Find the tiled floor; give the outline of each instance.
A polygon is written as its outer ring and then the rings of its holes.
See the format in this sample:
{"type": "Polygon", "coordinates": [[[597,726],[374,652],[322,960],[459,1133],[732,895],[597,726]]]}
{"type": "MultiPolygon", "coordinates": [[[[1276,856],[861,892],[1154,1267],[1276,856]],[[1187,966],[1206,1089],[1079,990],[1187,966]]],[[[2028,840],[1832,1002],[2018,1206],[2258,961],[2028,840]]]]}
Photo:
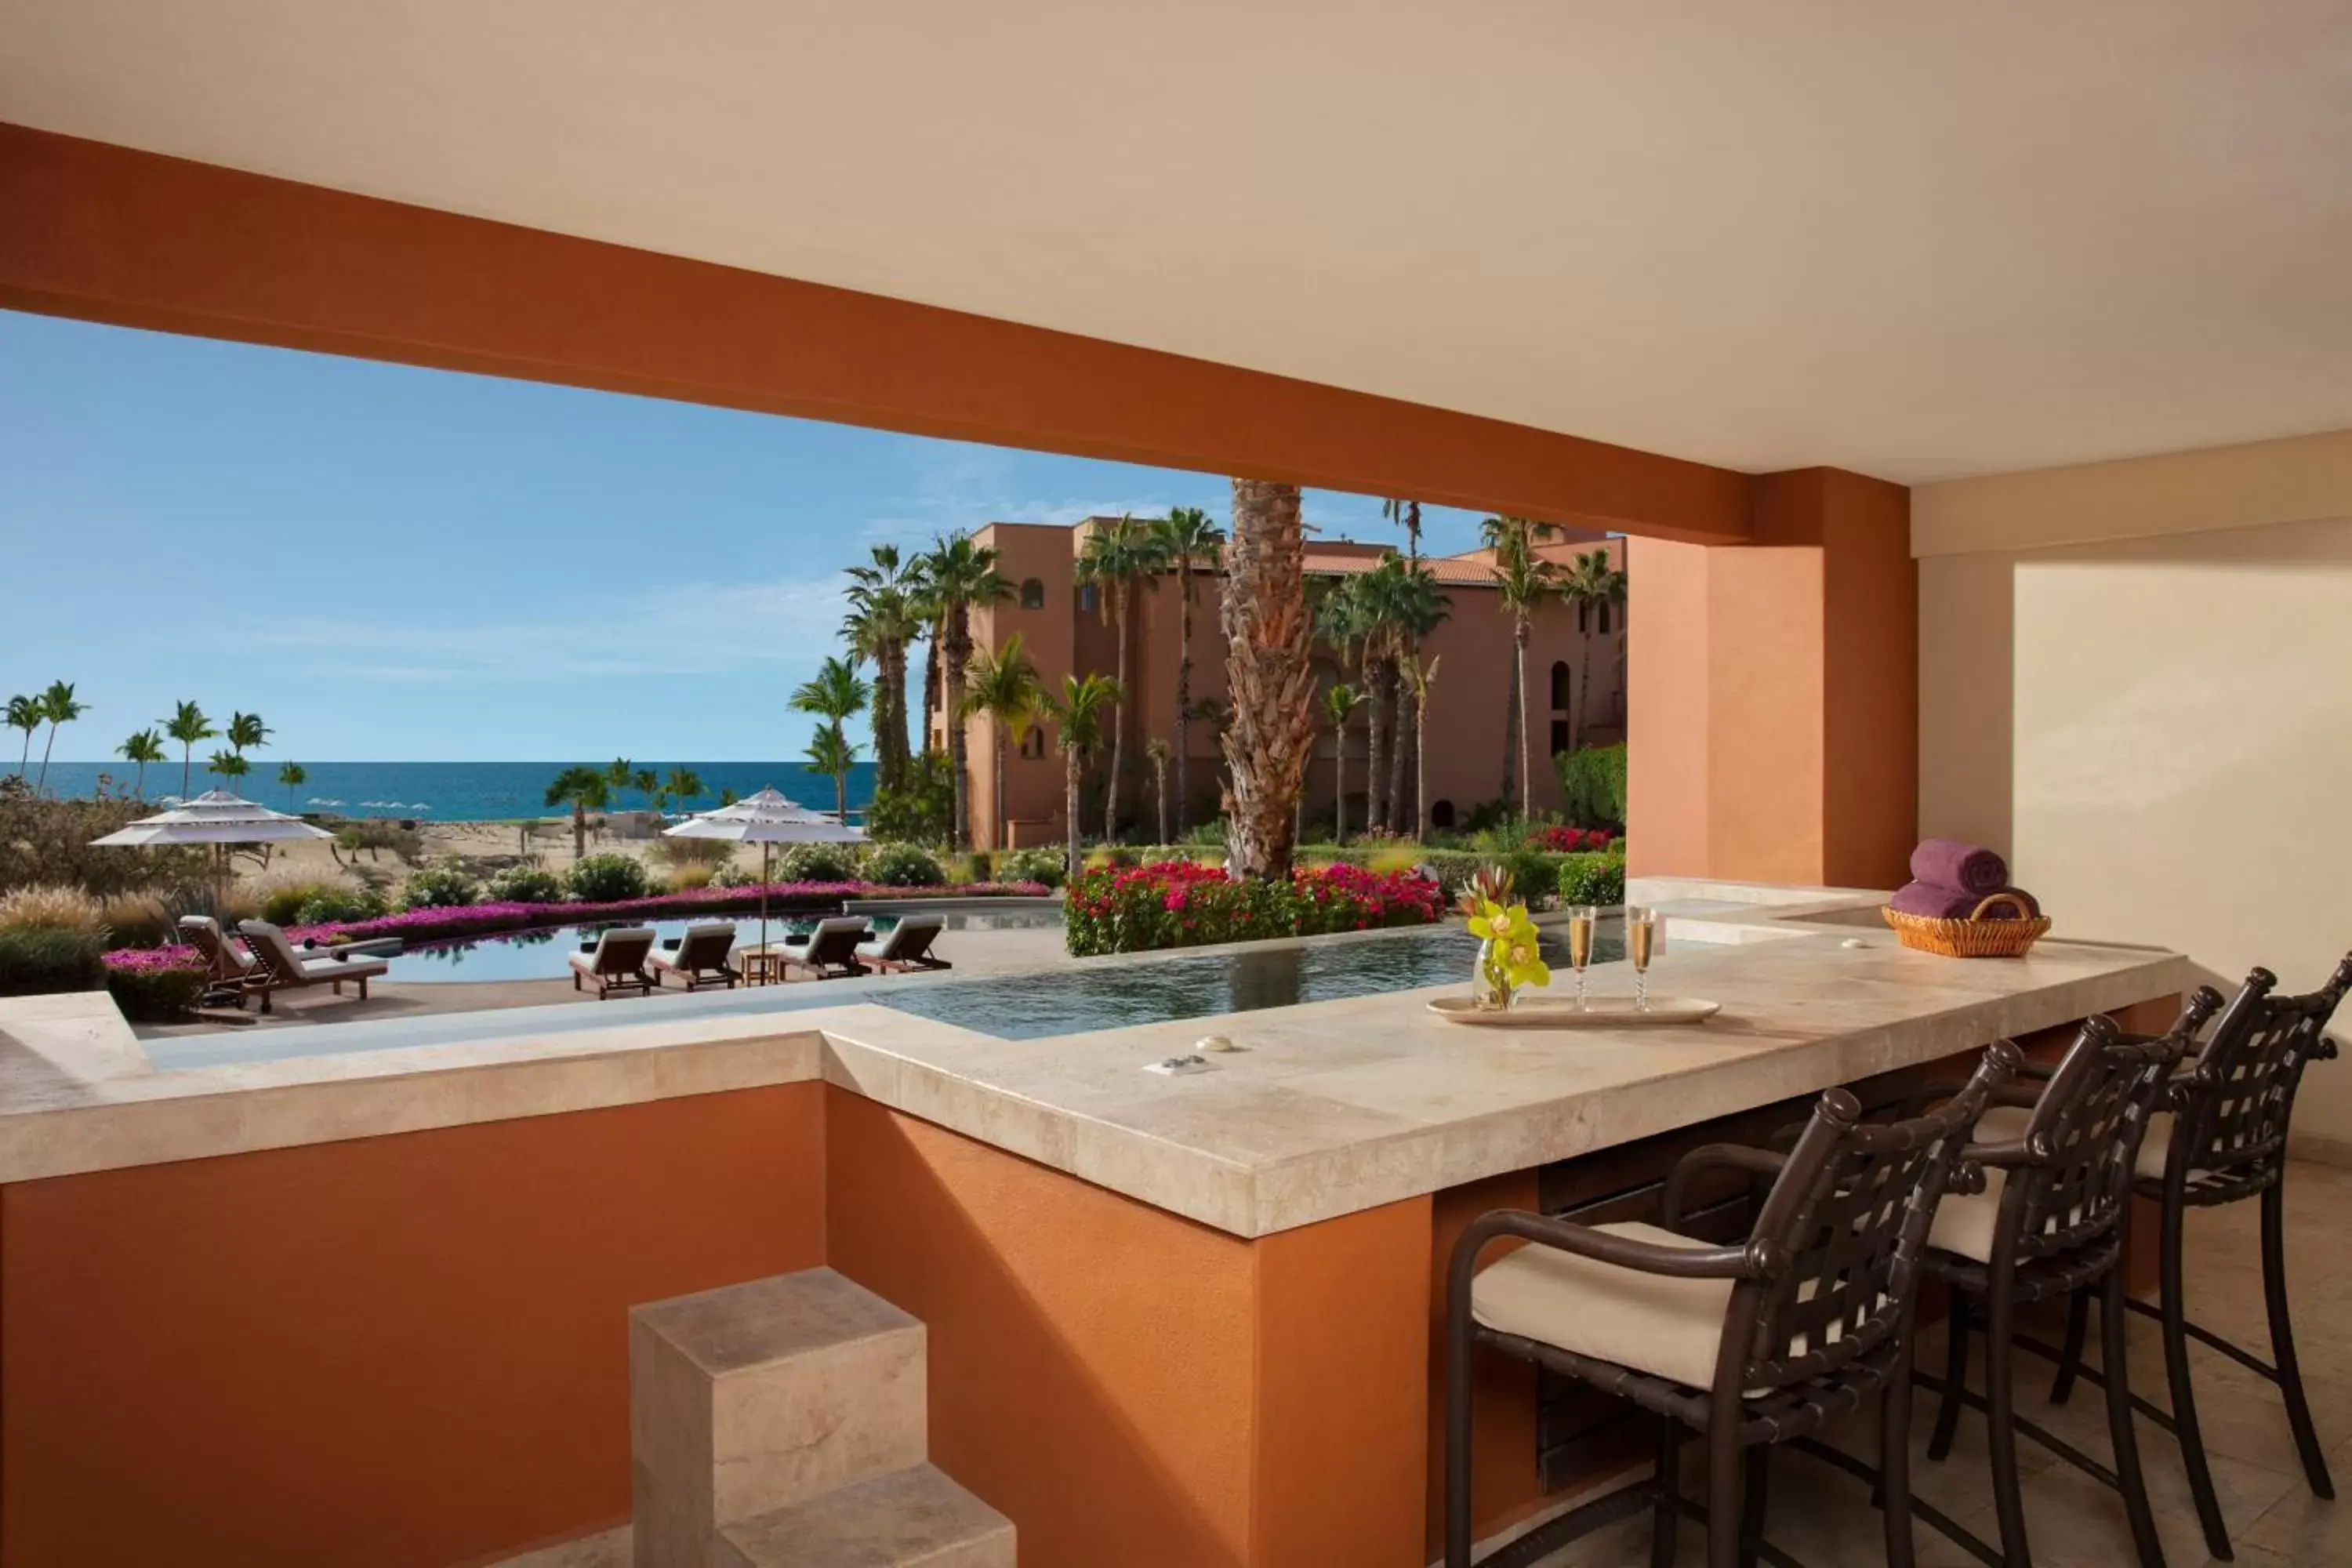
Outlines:
{"type": "MultiPolygon", "coordinates": [[[[2199,1414],[2237,1563],[2250,1568],[2352,1563],[2352,1500],[2323,1502],[2307,1490],[2276,1391],[2213,1352],[2192,1349],[2199,1414]]],[[[2352,1172],[2298,1162],[2287,1178],[2288,1263],[2298,1345],[2316,1423],[2338,1485],[2352,1489],[2352,1172]]],[[[1767,1537],[1811,1568],[1861,1568],[1885,1563],[1880,1521],[1860,1483],[1793,1452],[1774,1459],[1767,1537]]],[[[2126,1568],[2136,1560],[2118,1498],[2029,1441],[2021,1441],[2029,1542],[2036,1568],[2126,1568]]],[[[2269,1360],[2258,1247],[2258,1203],[2190,1214],[2188,1277],[2190,1317],[2269,1360]]],[[[1937,1465],[1924,1458],[1935,1402],[1922,1390],[1915,1403],[1913,1490],[1997,1545],[1981,1416],[1969,1413],[1951,1457],[1937,1465]]],[[[2143,1419],[2138,1427],[2141,1456],[2168,1564],[2208,1563],[2178,1449],[2167,1433],[2143,1419]]],[[[2102,1394],[2084,1383],[2065,1407],[2047,1405],[2048,1365],[2022,1355],[2019,1411],[2102,1460],[2109,1454],[2102,1394]]],[[[1648,1563],[1649,1525],[1643,1518],[1596,1533],[1546,1560],[1544,1568],[1642,1568],[1648,1563]]],[[[2161,1407],[2168,1405],[2157,1324],[2134,1315],[2131,1369],[2134,1388],[2161,1407]]],[[[1924,1524],[1916,1531],[1919,1568],[1958,1568],[1977,1561],[1924,1524]]],[[[1874,1415],[1834,1433],[1832,1440],[1865,1456],[1874,1452],[1874,1415]]],[[[1685,1523],[1677,1564],[1704,1563],[1704,1530],[1685,1523]]],[[[1941,1330],[1930,1331],[1923,1361],[1941,1367],[1941,1330]]],[[[1971,1379],[1981,1389],[1981,1342],[1971,1379]]]]}

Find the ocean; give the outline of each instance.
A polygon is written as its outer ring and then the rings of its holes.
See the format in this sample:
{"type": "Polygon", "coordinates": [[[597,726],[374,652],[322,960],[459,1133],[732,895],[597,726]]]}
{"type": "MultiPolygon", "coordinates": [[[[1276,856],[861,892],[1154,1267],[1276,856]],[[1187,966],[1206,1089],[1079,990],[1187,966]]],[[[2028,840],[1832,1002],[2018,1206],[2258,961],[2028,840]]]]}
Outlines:
{"type": "MultiPolygon", "coordinates": [[[[262,751],[250,758],[252,770],[239,784],[238,793],[278,810],[329,812],[350,816],[449,821],[504,820],[562,815],[544,804],[546,787],[570,763],[551,762],[414,763],[303,762],[307,781],[290,792],[275,780],[283,760],[262,751]]],[[[632,760],[664,777],[682,764],[699,775],[707,793],[693,802],[674,803],[672,809],[710,809],[726,788],[744,796],[770,784],[805,807],[830,811],[835,801],[831,775],[810,774],[803,762],[696,762],[632,760]]],[[[47,788],[58,795],[90,795],[103,773],[126,788],[138,772],[131,764],[53,762],[47,771],[47,788]]],[[[177,759],[146,769],[146,794],[152,798],[180,792],[182,773],[177,759]]],[[[871,762],[856,763],[847,778],[847,799],[854,813],[870,803],[876,769],[871,762]]],[[[224,783],[205,771],[200,758],[190,780],[193,794],[224,783]]],[[[635,790],[615,791],[614,807],[626,809],[646,804],[635,790]]],[[[37,754],[27,770],[28,778],[40,773],[37,754]]],[[[15,758],[5,760],[0,773],[13,773],[15,758]]]]}

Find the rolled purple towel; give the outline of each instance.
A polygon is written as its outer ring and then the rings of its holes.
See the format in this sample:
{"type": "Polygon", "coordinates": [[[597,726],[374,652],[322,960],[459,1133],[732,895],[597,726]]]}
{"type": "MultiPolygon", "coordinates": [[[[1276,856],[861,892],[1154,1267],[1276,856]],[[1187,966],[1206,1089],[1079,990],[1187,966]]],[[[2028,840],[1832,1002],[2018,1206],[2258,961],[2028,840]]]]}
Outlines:
{"type": "MultiPolygon", "coordinates": [[[[2040,913],[2038,903],[2030,893],[2012,888],[2000,888],[1985,895],[1916,880],[1896,890],[1889,899],[1889,906],[1903,913],[1928,919],[1969,919],[1987,897],[1995,896],[2016,900],[2025,918],[2037,918],[2040,913]]],[[[2005,906],[1997,905],[1986,917],[1996,919],[2020,918],[2005,906]]]]}
{"type": "Polygon", "coordinates": [[[1975,894],[1979,898],[2003,889],[2008,882],[2008,869],[2002,857],[1988,848],[1949,838],[1933,837],[1920,841],[1911,856],[1909,868],[1915,882],[1975,894]]]}

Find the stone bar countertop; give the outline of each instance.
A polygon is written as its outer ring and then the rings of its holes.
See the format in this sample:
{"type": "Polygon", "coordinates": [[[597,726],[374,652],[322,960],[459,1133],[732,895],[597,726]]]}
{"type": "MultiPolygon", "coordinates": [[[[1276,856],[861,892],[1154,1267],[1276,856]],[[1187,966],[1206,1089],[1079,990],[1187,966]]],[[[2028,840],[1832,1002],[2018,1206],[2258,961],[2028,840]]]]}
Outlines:
{"type": "MultiPolygon", "coordinates": [[[[390,1030],[303,1047],[320,1053],[159,1069],[102,994],[0,1000],[0,1182],[543,1114],[815,1079],[1234,1235],[1259,1236],[1592,1151],[2186,989],[2189,961],[2158,949],[2046,940],[2023,960],[1956,961],[1902,951],[1874,914],[1876,894],[1645,880],[1633,890],[1667,911],[1666,942],[1651,973],[1654,994],[1707,997],[1723,1010],[1705,1025],[1570,1030],[1469,1028],[1440,1019],[1424,1004],[1461,984],[1032,1040],[1003,1040],[852,997],[827,1005],[796,986],[789,1012],[636,1002],[468,1015],[478,1037],[403,1045],[390,1030]],[[1143,1070],[1214,1033],[1240,1047],[1199,1073],[1170,1077],[1143,1070]]],[[[1630,994],[1631,968],[1620,963],[1591,971],[1594,994],[1630,994]]],[[[355,1023],[300,1031],[317,1037],[379,1027],[355,1023]]]]}

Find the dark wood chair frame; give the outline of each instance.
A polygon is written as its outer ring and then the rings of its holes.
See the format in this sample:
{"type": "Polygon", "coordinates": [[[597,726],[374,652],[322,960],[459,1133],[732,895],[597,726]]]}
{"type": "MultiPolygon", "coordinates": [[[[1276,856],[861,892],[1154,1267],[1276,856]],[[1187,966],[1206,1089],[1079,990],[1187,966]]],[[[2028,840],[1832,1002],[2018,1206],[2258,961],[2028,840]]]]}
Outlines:
{"type": "MultiPolygon", "coordinates": [[[[2135,1395],[2131,1406],[2177,1438],[2209,1552],[2218,1560],[2234,1560],[2197,1416],[2189,1347],[2192,1339],[2227,1356],[2279,1387],[2307,1484],[2318,1498],[2333,1500],[2333,1483],[2311,1415],[2294,1341],[2284,1239],[2284,1187],[2292,1111],[2304,1070],[2312,1061],[2336,1058],[2338,1047],[2324,1032],[2352,984],[2352,954],[2347,954],[2321,990],[2303,996],[2273,996],[2277,977],[2257,967],[2223,1013],[2191,1068],[2170,1080],[2167,1098],[2175,1121],[2163,1176],[2137,1179],[2136,1191],[2158,1204],[2159,1301],[2153,1305],[2126,1296],[2121,1305],[2161,1322],[2172,1410],[2167,1412],[2135,1395]],[[2185,1217],[2189,1208],[2223,1205],[2259,1197],[2263,1285],[2273,1361],[2269,1363],[2185,1316],[2185,1217]]],[[[2060,1364],[2051,1398],[2063,1404],[2078,1376],[2100,1384],[2103,1376],[2082,1363],[2089,1297],[2079,1292],[2071,1303],[2065,1344],[2053,1352],[2060,1364]]],[[[2103,1307],[2103,1341],[2118,1337],[2106,1321],[2112,1306],[2103,1307]]]]}
{"type": "MultiPolygon", "coordinates": [[[[1826,1091],[1790,1152],[1709,1144],[1685,1154],[1665,1184],[1664,1224],[1678,1228],[1693,1177],[1709,1168],[1740,1169],[1772,1181],[1745,1243],[1672,1248],[1523,1211],[1493,1211],[1471,1222],[1449,1259],[1446,1362],[1445,1568],[1471,1568],[1472,1354],[1482,1345],[1619,1394],[1659,1417],[1656,1474],[1550,1520],[1488,1557],[1484,1568],[1519,1568],[1604,1525],[1647,1510],[1654,1514],[1653,1564],[1673,1563],[1677,1522],[1685,1513],[1707,1521],[1709,1568],[1798,1567],[1761,1536],[1766,1500],[1764,1455],[1748,1448],[1801,1439],[1885,1389],[1882,1415],[1888,1432],[1908,1432],[1910,1326],[1921,1258],[1936,1205],[1948,1185],[1974,1180],[1960,1155],[1989,1095],[2021,1061],[2015,1045],[2002,1040],[1989,1049],[1971,1079],[1948,1101],[1919,1117],[1865,1125],[1857,1100],[1843,1089],[1826,1091]],[[1474,1320],[1471,1289],[1484,1248],[1510,1237],[1657,1276],[1734,1280],[1710,1388],[1702,1389],[1486,1327],[1474,1320]],[[1706,1506],[1681,1496],[1679,1458],[1685,1430],[1704,1434],[1710,1462],[1706,1506]]],[[[1913,1563],[1906,1441],[1888,1444],[1884,1489],[1886,1549],[1891,1568],[1913,1563]]]]}
{"type": "Polygon", "coordinates": [[[2031,1562],[2018,1467],[2017,1437],[2021,1434],[2120,1493],[2139,1560],[2147,1568],[2162,1568],[2164,1561],[2142,1475],[2131,1409],[2124,1338],[2129,1222],[2136,1161],[2151,1116],[2166,1105],[2170,1075],[2222,1002],[2219,993],[2200,987],[2188,1001],[2170,1031],[2158,1037],[2127,1037],[2107,1017],[2092,1016],[2054,1069],[2027,1072],[2043,1082],[2003,1085],[1992,1101],[2030,1110],[2029,1121],[2014,1141],[1972,1143],[1964,1157],[1976,1166],[2006,1173],[1986,1262],[1930,1247],[1923,1268],[1950,1290],[1946,1370],[1940,1381],[1915,1372],[1915,1380],[1937,1391],[1940,1403],[1927,1457],[1938,1463],[1949,1455],[1964,1405],[1987,1415],[1992,1488],[2001,1542],[1998,1550],[1938,1514],[1928,1521],[1993,1568],[2021,1568],[2031,1562]],[[2113,1468],[2014,1412],[2014,1358],[2018,1306],[2058,1299],[2086,1302],[2094,1289],[2103,1293],[2103,1354],[2117,1373],[2106,1390],[2113,1468]],[[1966,1388],[1971,1331],[1980,1327],[1987,1340],[1986,1394],[1980,1397],[1966,1388]]]}

